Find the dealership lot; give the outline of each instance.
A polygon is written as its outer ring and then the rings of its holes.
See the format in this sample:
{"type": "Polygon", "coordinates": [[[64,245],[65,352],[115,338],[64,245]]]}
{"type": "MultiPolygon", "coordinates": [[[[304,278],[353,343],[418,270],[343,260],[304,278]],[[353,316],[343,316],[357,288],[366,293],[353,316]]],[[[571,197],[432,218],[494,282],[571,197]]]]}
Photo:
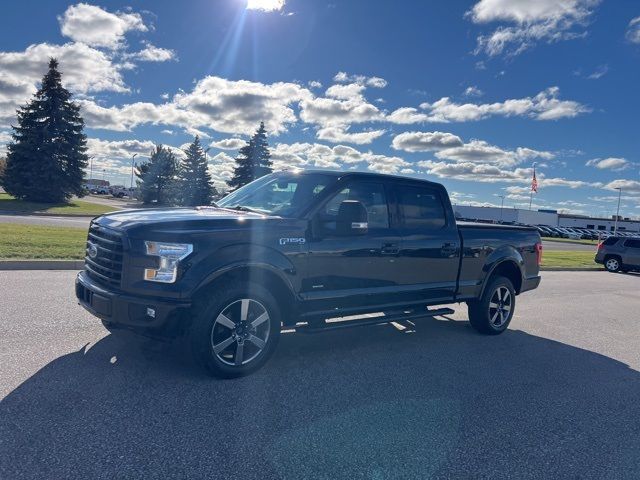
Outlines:
{"type": "Polygon", "coordinates": [[[452,318],[426,319],[416,325],[381,326],[315,335],[284,334],[275,356],[258,374],[230,382],[208,378],[193,367],[179,345],[158,344],[128,335],[107,335],[100,323],[74,303],[73,272],[0,272],[0,353],[0,478],[136,477],[144,473],[151,477],[266,478],[411,478],[483,477],[500,478],[637,478],[640,474],[640,363],[638,307],[640,303],[640,275],[597,272],[544,272],[540,289],[518,298],[517,312],[508,332],[496,338],[476,335],[466,322],[466,308],[460,307],[452,318]]]}

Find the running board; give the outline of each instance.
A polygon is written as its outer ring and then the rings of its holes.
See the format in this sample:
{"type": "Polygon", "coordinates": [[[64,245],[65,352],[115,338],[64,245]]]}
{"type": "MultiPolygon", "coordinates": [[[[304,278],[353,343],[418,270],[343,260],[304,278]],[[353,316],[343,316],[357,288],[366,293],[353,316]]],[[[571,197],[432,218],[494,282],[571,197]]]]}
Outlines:
{"type": "Polygon", "coordinates": [[[305,325],[299,326],[295,328],[296,332],[307,334],[313,334],[362,326],[370,326],[410,320],[414,320],[426,317],[431,317],[454,314],[454,310],[447,308],[432,310],[427,310],[417,313],[394,315],[389,316],[385,315],[376,317],[353,320],[348,320],[325,323],[320,327],[305,325]]]}

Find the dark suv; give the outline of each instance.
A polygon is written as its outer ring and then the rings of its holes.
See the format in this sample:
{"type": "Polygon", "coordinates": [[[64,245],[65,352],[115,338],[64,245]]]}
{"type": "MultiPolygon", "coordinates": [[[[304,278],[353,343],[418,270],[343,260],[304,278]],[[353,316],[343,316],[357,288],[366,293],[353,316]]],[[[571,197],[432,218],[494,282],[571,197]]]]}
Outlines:
{"type": "Polygon", "coordinates": [[[612,236],[599,244],[595,259],[595,263],[603,264],[608,271],[612,272],[636,270],[640,270],[640,238],[630,238],[626,237],[612,236]]]}

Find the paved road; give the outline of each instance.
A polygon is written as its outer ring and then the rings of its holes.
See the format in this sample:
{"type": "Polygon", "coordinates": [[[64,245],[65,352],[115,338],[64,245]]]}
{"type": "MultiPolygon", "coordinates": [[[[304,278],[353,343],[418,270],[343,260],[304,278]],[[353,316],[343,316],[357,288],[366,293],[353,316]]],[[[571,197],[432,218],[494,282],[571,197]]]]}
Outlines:
{"type": "Polygon", "coordinates": [[[140,202],[134,199],[130,199],[126,198],[120,199],[114,197],[110,195],[87,195],[79,200],[102,205],[110,206],[116,209],[125,209],[140,208],[140,202]]]}
{"type": "Polygon", "coordinates": [[[34,225],[41,225],[52,226],[69,227],[88,228],[90,222],[93,217],[67,217],[47,216],[25,215],[0,215],[0,223],[12,223],[34,225]]]}
{"type": "Polygon", "coordinates": [[[543,241],[543,250],[564,251],[587,251],[595,253],[596,249],[596,245],[581,244],[577,243],[563,242],[550,240],[545,238],[543,241]]]}
{"type": "Polygon", "coordinates": [[[159,344],[127,335],[107,335],[98,322],[73,303],[73,272],[0,272],[0,355],[0,478],[221,478],[225,479],[318,478],[378,479],[397,478],[638,478],[640,474],[640,323],[637,312],[640,301],[640,276],[594,272],[545,272],[541,289],[518,298],[517,314],[508,332],[498,337],[479,336],[468,326],[464,307],[450,319],[424,320],[412,331],[383,326],[310,336],[285,334],[273,359],[257,375],[225,382],[207,377],[191,365],[178,345],[159,344]]]}

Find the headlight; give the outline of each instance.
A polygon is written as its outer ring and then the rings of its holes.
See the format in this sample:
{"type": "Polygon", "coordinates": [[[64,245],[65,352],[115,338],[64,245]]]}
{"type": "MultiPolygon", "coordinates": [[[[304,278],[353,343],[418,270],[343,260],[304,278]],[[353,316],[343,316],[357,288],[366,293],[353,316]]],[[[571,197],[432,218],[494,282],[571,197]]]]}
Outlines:
{"type": "Polygon", "coordinates": [[[165,242],[145,241],[146,253],[147,255],[159,257],[159,268],[155,269],[148,268],[144,270],[144,280],[165,283],[171,283],[176,282],[178,263],[193,252],[193,244],[169,243],[165,242]]]}

